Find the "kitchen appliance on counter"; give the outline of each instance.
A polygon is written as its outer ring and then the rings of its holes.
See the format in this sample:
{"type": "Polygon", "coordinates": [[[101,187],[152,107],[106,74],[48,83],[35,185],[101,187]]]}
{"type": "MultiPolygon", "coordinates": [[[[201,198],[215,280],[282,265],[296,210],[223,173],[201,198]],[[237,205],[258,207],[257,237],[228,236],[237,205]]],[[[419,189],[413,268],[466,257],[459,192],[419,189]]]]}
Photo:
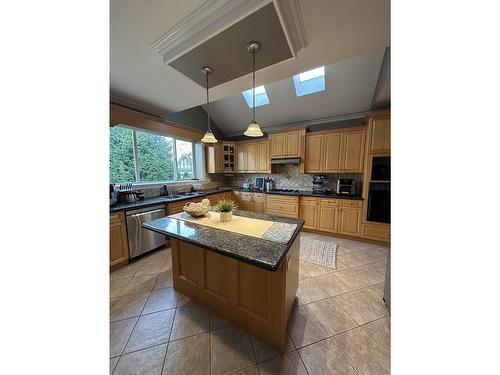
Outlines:
{"type": "Polygon", "coordinates": [[[313,187],[312,192],[318,194],[325,194],[327,189],[326,190],[325,182],[326,178],[325,175],[314,175],[313,178],[313,187]]]}
{"type": "Polygon", "coordinates": [[[110,202],[110,207],[112,207],[117,204],[118,200],[118,193],[115,189],[115,185],[114,184],[110,184],[110,198],[109,196],[110,202]]]}
{"type": "Polygon", "coordinates": [[[257,190],[263,190],[264,188],[264,178],[262,177],[256,177],[255,182],[255,187],[253,187],[257,190]]]}
{"type": "Polygon", "coordinates": [[[142,228],[142,224],[157,219],[162,218],[166,216],[165,205],[159,205],[157,206],[149,207],[126,212],[126,217],[127,233],[129,249],[129,255],[130,259],[134,258],[140,255],[157,248],[166,244],[168,238],[164,235],[142,228]]]}
{"type": "Polygon", "coordinates": [[[272,191],[274,188],[274,181],[270,178],[266,178],[264,182],[264,191],[267,192],[272,191]]]}
{"type": "Polygon", "coordinates": [[[252,188],[252,184],[249,183],[248,178],[247,178],[243,181],[242,186],[242,188],[245,189],[250,189],[252,188]]]}
{"type": "Polygon", "coordinates": [[[143,200],[144,198],[143,193],[138,190],[132,190],[132,183],[127,183],[125,184],[120,184],[116,186],[115,184],[114,188],[116,193],[117,191],[117,201],[121,203],[124,202],[130,203],[135,202],[139,200],[143,200]]]}
{"type": "Polygon", "coordinates": [[[356,181],[353,179],[338,179],[337,181],[336,190],[336,194],[339,195],[354,196],[356,193],[356,181]]]}

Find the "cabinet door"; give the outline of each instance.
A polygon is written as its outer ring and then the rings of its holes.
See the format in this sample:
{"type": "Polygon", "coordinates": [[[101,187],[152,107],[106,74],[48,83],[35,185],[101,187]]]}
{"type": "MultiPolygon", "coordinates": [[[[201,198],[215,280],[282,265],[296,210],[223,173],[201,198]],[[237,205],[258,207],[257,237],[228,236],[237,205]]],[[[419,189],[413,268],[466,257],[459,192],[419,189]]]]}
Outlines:
{"type": "Polygon", "coordinates": [[[315,173],[322,172],[323,147],[324,137],[323,135],[311,135],[306,137],[305,158],[305,172],[315,173]]]}
{"type": "Polygon", "coordinates": [[[300,207],[300,218],[304,220],[305,222],[303,226],[305,228],[313,229],[317,229],[317,206],[314,204],[301,204],[300,207]]]}
{"type": "Polygon", "coordinates": [[[345,132],[343,136],[342,161],[342,165],[341,169],[343,172],[358,173],[363,172],[364,160],[365,132],[365,130],[359,130],[357,131],[353,131],[345,132]]]}
{"type": "Polygon", "coordinates": [[[342,234],[350,235],[354,236],[358,235],[359,231],[359,227],[361,210],[360,208],[347,208],[343,207],[339,209],[338,222],[338,232],[342,234]]]}
{"type": "Polygon", "coordinates": [[[216,169],[215,151],[215,147],[213,146],[206,146],[206,167],[207,173],[216,173],[215,169],[216,169]]]}
{"type": "Polygon", "coordinates": [[[320,204],[318,211],[318,229],[329,232],[336,232],[337,211],[338,211],[337,207],[331,206],[321,206],[320,204]]]}
{"type": "Polygon", "coordinates": [[[240,209],[242,210],[249,211],[253,211],[253,197],[252,193],[242,193],[241,196],[241,204],[240,209]]]}
{"type": "Polygon", "coordinates": [[[283,157],[284,155],[284,144],[285,138],[284,133],[278,133],[274,134],[271,134],[269,138],[270,138],[271,146],[271,158],[274,157],[283,157]]]}
{"type": "Polygon", "coordinates": [[[257,154],[256,159],[258,162],[256,168],[257,168],[257,172],[262,172],[266,173],[269,172],[269,159],[268,155],[269,145],[268,141],[264,141],[262,142],[258,142],[257,145],[256,150],[257,154]]]}
{"type": "Polygon", "coordinates": [[[245,143],[246,158],[246,162],[247,166],[246,171],[249,172],[256,172],[256,144],[254,143],[247,143],[246,145],[245,143]]]}
{"type": "Polygon", "coordinates": [[[370,126],[370,141],[368,149],[369,152],[390,151],[390,118],[381,118],[379,119],[371,119],[370,126]]]}
{"type": "Polygon", "coordinates": [[[285,152],[285,156],[291,157],[292,156],[300,157],[300,141],[301,131],[293,131],[289,132],[285,132],[285,142],[284,146],[285,152]]]}
{"type": "Polygon", "coordinates": [[[254,193],[253,200],[253,211],[260,213],[264,213],[265,211],[265,194],[258,193],[254,193]]]}
{"type": "Polygon", "coordinates": [[[233,191],[231,195],[231,199],[235,202],[239,209],[243,209],[240,207],[241,203],[241,195],[242,193],[238,191],[233,191]]]}
{"type": "Polygon", "coordinates": [[[334,133],[332,134],[326,134],[324,137],[324,153],[323,151],[324,158],[323,160],[324,172],[330,173],[341,172],[341,165],[342,137],[343,133],[334,133]]]}
{"type": "Polygon", "coordinates": [[[128,246],[126,232],[125,223],[121,221],[110,222],[110,266],[112,266],[128,259],[128,246]]]}
{"type": "Polygon", "coordinates": [[[236,146],[236,153],[237,157],[236,170],[238,172],[245,172],[247,167],[246,166],[246,155],[245,148],[243,144],[240,144],[236,146]]]}
{"type": "Polygon", "coordinates": [[[215,144],[215,169],[216,173],[220,173],[224,172],[223,153],[223,145],[220,141],[219,143],[215,144]]]}

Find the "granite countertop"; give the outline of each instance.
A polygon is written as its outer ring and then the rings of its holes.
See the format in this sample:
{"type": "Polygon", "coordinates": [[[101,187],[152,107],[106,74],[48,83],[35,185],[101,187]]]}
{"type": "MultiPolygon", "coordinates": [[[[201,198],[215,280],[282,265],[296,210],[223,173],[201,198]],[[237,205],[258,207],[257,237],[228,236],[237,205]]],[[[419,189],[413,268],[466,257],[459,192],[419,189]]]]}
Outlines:
{"type": "MultiPolygon", "coordinates": [[[[362,196],[355,196],[337,195],[336,193],[328,194],[324,193],[322,194],[314,193],[308,190],[301,190],[297,192],[281,192],[277,191],[263,192],[266,194],[280,195],[299,196],[307,196],[325,198],[340,199],[363,200],[362,196]]],[[[232,187],[231,189],[236,191],[247,192],[258,193],[262,193],[262,191],[253,189],[244,189],[240,187],[232,187]]]]}
{"type": "Polygon", "coordinates": [[[164,196],[157,197],[151,198],[147,198],[134,202],[127,202],[119,203],[113,206],[110,206],[110,213],[119,212],[119,211],[137,209],[155,205],[159,204],[163,204],[186,200],[190,200],[205,196],[212,194],[224,192],[234,190],[231,188],[220,188],[218,189],[212,189],[203,191],[199,191],[196,195],[177,197],[178,198],[168,198],[164,196]]]}
{"type": "MultiPolygon", "coordinates": [[[[143,208],[159,204],[163,204],[186,200],[194,199],[208,195],[229,191],[236,191],[258,193],[263,193],[262,191],[253,189],[244,189],[240,187],[222,187],[203,191],[198,191],[196,195],[179,197],[177,198],[168,198],[163,196],[152,198],[148,198],[136,202],[126,203],[128,202],[119,203],[113,206],[110,206],[110,213],[119,212],[119,211],[143,208]]],[[[312,191],[286,192],[276,192],[265,192],[265,194],[287,195],[294,196],[308,196],[322,198],[344,199],[359,200],[363,200],[362,196],[342,196],[334,194],[320,194],[312,193],[312,191]]]]}
{"type": "Polygon", "coordinates": [[[264,239],[236,233],[169,217],[162,218],[143,224],[143,227],[202,247],[246,263],[271,271],[276,271],[285,257],[293,242],[299,233],[304,223],[302,219],[294,219],[253,212],[236,210],[233,215],[271,221],[278,223],[296,224],[294,231],[270,230],[268,238],[273,235],[274,239],[264,239]]]}

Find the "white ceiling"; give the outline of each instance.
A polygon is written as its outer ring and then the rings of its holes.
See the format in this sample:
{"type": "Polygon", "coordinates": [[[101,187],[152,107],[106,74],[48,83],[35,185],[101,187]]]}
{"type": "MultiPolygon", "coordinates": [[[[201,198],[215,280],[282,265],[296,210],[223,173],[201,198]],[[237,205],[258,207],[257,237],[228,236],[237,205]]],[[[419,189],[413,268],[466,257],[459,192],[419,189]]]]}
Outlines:
{"type": "MultiPolygon", "coordinates": [[[[111,21],[110,34],[111,56],[111,94],[114,101],[159,115],[164,115],[203,104],[205,100],[204,89],[174,69],[163,63],[162,58],[150,45],[205,1],[199,0],[167,1],[163,0],[111,0],[111,21]]],[[[257,75],[257,84],[266,84],[286,79],[312,66],[329,65],[364,55],[376,55],[390,44],[389,0],[364,1],[328,0],[299,0],[309,45],[298,52],[297,58],[260,70],[257,75]]],[[[216,100],[235,95],[248,88],[251,76],[247,75],[215,87],[211,92],[211,99],[216,100]]]]}
{"type": "MultiPolygon", "coordinates": [[[[351,114],[368,111],[370,108],[385,50],[381,48],[378,52],[345,60],[325,67],[325,91],[298,97],[296,95],[292,77],[265,85],[270,104],[262,106],[256,108],[256,120],[263,128],[300,121],[351,114]]],[[[240,134],[245,130],[252,118],[252,114],[241,93],[211,102],[210,107],[211,116],[221,131],[227,135],[233,135],[240,134]]],[[[250,79],[247,83],[247,89],[252,85],[250,79]]]]}

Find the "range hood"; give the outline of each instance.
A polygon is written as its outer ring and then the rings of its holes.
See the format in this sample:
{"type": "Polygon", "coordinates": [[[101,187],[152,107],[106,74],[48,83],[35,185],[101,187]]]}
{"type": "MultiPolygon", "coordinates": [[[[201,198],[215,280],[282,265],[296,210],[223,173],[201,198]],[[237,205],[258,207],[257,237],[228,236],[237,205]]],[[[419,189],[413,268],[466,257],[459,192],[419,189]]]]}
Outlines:
{"type": "Polygon", "coordinates": [[[271,159],[271,165],[288,164],[300,164],[300,158],[278,158],[274,159],[271,159]]]}

